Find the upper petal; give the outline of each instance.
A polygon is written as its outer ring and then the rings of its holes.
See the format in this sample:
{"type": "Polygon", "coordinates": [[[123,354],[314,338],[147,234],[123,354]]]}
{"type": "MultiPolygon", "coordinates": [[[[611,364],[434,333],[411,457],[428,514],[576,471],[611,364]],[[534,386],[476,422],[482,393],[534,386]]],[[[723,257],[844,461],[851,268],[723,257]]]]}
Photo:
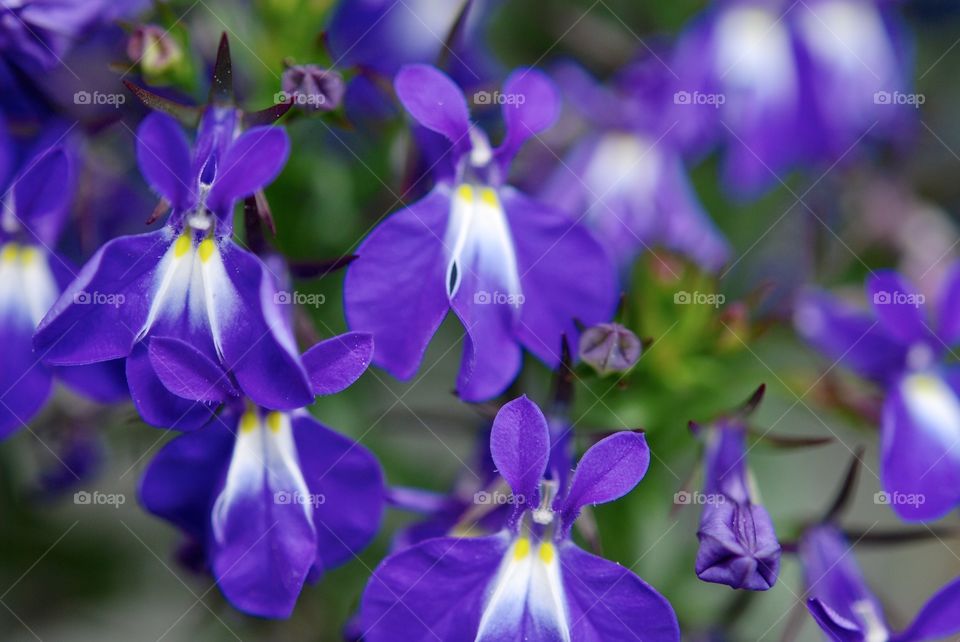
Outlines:
{"type": "Polygon", "coordinates": [[[55,245],[66,216],[69,203],[72,196],[71,184],[72,180],[70,163],[66,153],[60,146],[49,150],[28,162],[26,170],[17,178],[13,188],[14,195],[15,213],[19,222],[27,228],[40,244],[51,247],[55,245]]]}
{"type": "Polygon", "coordinates": [[[194,195],[193,180],[191,173],[190,145],[182,129],[173,118],[161,112],[152,112],[142,122],[137,133],[137,157],[141,172],[151,187],[175,207],[181,209],[188,207],[194,195]]]}
{"type": "Polygon", "coordinates": [[[314,393],[318,395],[328,395],[344,390],[357,380],[366,370],[370,363],[374,348],[373,337],[370,333],[351,332],[322,341],[316,344],[303,354],[302,359],[311,381],[314,393]]]}
{"type": "Polygon", "coordinates": [[[242,134],[233,142],[219,161],[216,176],[206,202],[210,210],[221,216],[228,216],[230,207],[236,199],[248,196],[272,182],[283,168],[289,155],[289,139],[284,129],[273,126],[252,127],[242,134]]]}
{"type": "Polygon", "coordinates": [[[550,443],[549,431],[546,420],[539,407],[524,395],[504,405],[494,419],[490,441],[491,455],[499,473],[509,484],[517,498],[527,506],[536,506],[539,497],[538,486],[544,475],[549,455],[550,443]]]}
{"type": "Polygon", "coordinates": [[[453,143],[464,145],[469,142],[469,114],[465,98],[459,86],[448,76],[433,66],[421,64],[413,64],[402,67],[395,77],[394,84],[397,95],[407,112],[421,125],[444,136],[453,143]]]}
{"type": "Polygon", "coordinates": [[[881,270],[872,275],[867,282],[867,293],[878,319],[888,334],[907,344],[927,340],[933,332],[924,319],[925,305],[925,298],[897,272],[890,270],[881,270]]]}
{"type": "Polygon", "coordinates": [[[563,498],[560,507],[564,514],[565,526],[568,529],[584,505],[605,503],[617,499],[631,491],[645,474],[649,465],[650,453],[643,434],[623,431],[605,438],[591,447],[579,461],[569,489],[563,498]]]}
{"type": "Polygon", "coordinates": [[[503,165],[508,165],[525,141],[553,125],[559,117],[560,109],[560,95],[553,81],[544,73],[532,68],[518,68],[512,72],[503,85],[502,94],[505,98],[501,110],[506,130],[504,139],[496,153],[498,161],[503,165]]]}

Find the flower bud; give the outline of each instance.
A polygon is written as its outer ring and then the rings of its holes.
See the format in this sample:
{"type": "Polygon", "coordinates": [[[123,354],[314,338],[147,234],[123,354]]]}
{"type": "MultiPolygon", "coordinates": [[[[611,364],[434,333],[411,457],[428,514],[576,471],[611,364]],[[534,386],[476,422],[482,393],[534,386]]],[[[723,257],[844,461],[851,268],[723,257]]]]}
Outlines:
{"type": "Polygon", "coordinates": [[[635,334],[620,324],[614,323],[606,323],[593,326],[584,331],[580,338],[579,349],[580,359],[589,364],[601,375],[627,371],[637,362],[641,354],[642,346],[641,342],[635,334]]]}
{"type": "Polygon", "coordinates": [[[180,44],[168,31],[157,25],[148,24],[137,27],[128,39],[127,46],[127,55],[133,61],[139,63],[144,73],[148,75],[164,74],[183,60],[183,50],[180,44]]]}
{"type": "Polygon", "coordinates": [[[327,70],[311,64],[291,66],[284,71],[282,77],[282,89],[286,99],[293,101],[293,106],[307,112],[326,111],[334,110],[341,104],[345,91],[345,85],[340,74],[331,70],[327,70]]]}

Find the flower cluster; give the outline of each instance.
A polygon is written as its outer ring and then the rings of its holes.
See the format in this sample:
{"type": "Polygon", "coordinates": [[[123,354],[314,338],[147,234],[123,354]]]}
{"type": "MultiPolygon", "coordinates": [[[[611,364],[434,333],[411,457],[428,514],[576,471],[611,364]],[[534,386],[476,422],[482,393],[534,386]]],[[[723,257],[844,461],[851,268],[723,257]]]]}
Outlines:
{"type": "MultiPolygon", "coordinates": [[[[319,608],[326,630],[352,640],[598,642],[741,638],[746,603],[764,604],[790,555],[803,571],[798,603],[831,640],[919,642],[960,633],[960,578],[944,583],[909,624],[886,612],[850,552],[857,543],[901,544],[930,535],[942,542],[956,531],[927,524],[960,508],[960,384],[953,347],[960,342],[960,262],[946,263],[957,241],[923,271],[899,230],[902,270],[874,269],[861,257],[844,271],[788,210],[746,242],[738,209],[763,211],[763,195],[788,193],[847,250],[868,248],[889,229],[863,212],[849,233],[803,200],[815,188],[823,203],[850,203],[846,187],[819,183],[836,167],[861,188],[887,173],[866,150],[907,155],[925,96],[911,92],[909,42],[895,6],[881,0],[716,0],[669,38],[620,56],[600,46],[608,27],[590,22],[574,39],[594,55],[524,55],[533,66],[503,67],[485,33],[501,24],[498,3],[371,0],[330,3],[252,3],[259,42],[243,43],[273,77],[235,74],[226,32],[210,61],[209,26],[139,0],[0,0],[0,440],[14,448],[29,435],[44,447],[33,485],[0,479],[0,513],[7,497],[44,498],[42,507],[13,505],[10,522],[48,523],[35,515],[72,492],[78,509],[142,510],[180,532],[179,565],[210,577],[227,605],[252,617],[285,620],[319,608]],[[118,456],[107,444],[133,413],[158,436],[126,471],[139,471],[138,502],[89,486],[118,456]],[[925,532],[874,532],[842,526],[865,455],[860,440],[878,445],[880,464],[874,508],[883,519],[922,523],[925,532]],[[835,467],[813,450],[838,443],[855,456],[845,483],[818,519],[798,512],[795,493],[835,467]],[[864,273],[870,312],[816,283],[813,275],[864,273]],[[730,607],[707,618],[699,595],[732,593],[730,607]],[[424,380],[436,405],[424,413],[406,395],[424,380]],[[820,420],[773,431],[799,405],[820,420]],[[245,94],[274,97],[261,111],[245,109],[245,94]],[[836,420],[864,429],[851,448],[836,420]],[[793,457],[776,470],[764,458],[773,449],[793,457]],[[427,433],[459,464],[446,469],[427,433]],[[395,414],[401,408],[417,419],[413,436],[395,414]],[[207,78],[210,69],[207,101],[188,99],[207,78]],[[748,388],[757,390],[740,408],[729,404],[748,388]],[[812,377],[818,353],[833,363],[812,377]],[[664,540],[674,554],[646,556],[664,540]],[[790,183],[813,178],[799,196],[790,183]],[[401,523],[388,508],[416,515],[401,523]],[[365,423],[384,398],[390,407],[365,423]]],[[[0,603],[33,633],[4,599],[49,551],[0,596],[0,603]]]]}

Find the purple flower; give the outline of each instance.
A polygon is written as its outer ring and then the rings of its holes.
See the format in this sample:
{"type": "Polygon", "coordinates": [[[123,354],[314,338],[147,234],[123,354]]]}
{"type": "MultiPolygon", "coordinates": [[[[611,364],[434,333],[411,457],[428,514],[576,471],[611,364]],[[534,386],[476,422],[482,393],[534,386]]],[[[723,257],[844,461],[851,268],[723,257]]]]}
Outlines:
{"type": "MultiPolygon", "coordinates": [[[[368,544],[378,530],[384,501],[382,472],[374,456],[363,447],[316,422],[306,410],[278,411],[256,406],[240,397],[235,377],[185,342],[160,336],[149,341],[149,360],[163,386],[182,400],[224,402],[225,407],[208,426],[174,439],[164,447],[150,465],[141,483],[141,500],[148,510],[182,528],[201,553],[228,600],[240,610],[266,617],[288,617],[305,582],[315,581],[326,571],[346,561],[368,544]]],[[[316,395],[336,394],[351,385],[368,367],[373,348],[370,336],[353,333],[322,340],[302,356],[316,395]]]]}
{"type": "Polygon", "coordinates": [[[604,252],[585,227],[505,183],[510,163],[525,140],[553,124],[559,108],[554,87],[544,75],[528,68],[513,72],[498,95],[504,97],[502,112],[507,131],[499,148],[492,149],[485,134],[469,121],[466,102],[459,88],[446,76],[432,67],[416,65],[403,68],[395,80],[397,93],[408,112],[422,127],[445,136],[449,149],[438,161],[445,164],[432,191],[424,199],[394,214],[374,230],[358,249],[359,258],[349,267],[345,283],[346,314],[351,328],[374,333],[376,344],[375,362],[399,378],[408,379],[416,372],[429,341],[451,307],[468,334],[456,389],[462,398],[473,401],[488,399],[502,392],[520,371],[522,346],[551,366],[558,364],[561,336],[576,337],[575,319],[589,326],[609,319],[616,304],[614,273],[604,252]]]}
{"type": "Polygon", "coordinates": [[[609,87],[600,85],[576,64],[567,64],[556,74],[571,102],[593,128],[573,148],[548,181],[542,197],[577,219],[583,216],[621,268],[628,267],[641,251],[661,246],[687,255],[705,269],[716,270],[727,260],[730,251],[726,241],[709,218],[691,186],[677,145],[671,133],[677,123],[663,122],[666,73],[650,67],[658,61],[627,66],[609,87]]]}
{"type": "Polygon", "coordinates": [[[599,641],[625,639],[638,635],[649,641],[679,641],[678,621],[669,603],[628,569],[580,550],[570,539],[570,529],[583,506],[611,501],[628,493],[645,474],[650,454],[642,434],[624,431],[602,440],[584,454],[568,486],[561,486],[549,468],[550,442],[548,424],[537,406],[523,396],[505,405],[496,416],[491,435],[491,453],[498,470],[513,490],[513,515],[499,534],[475,538],[440,537],[426,540],[386,558],[373,574],[361,602],[361,623],[364,639],[374,642],[396,639],[398,630],[411,642],[440,639],[485,641],[515,639],[599,641]]]}
{"type": "Polygon", "coordinates": [[[671,67],[678,77],[674,96],[675,116],[680,122],[678,130],[691,145],[723,141],[725,148],[724,179],[737,193],[754,194],[783,179],[785,173],[801,162],[840,161],[863,137],[896,137],[912,111],[904,63],[899,40],[881,0],[815,0],[798,4],[779,0],[719,0],[682,35],[671,67]]]}
{"type": "Polygon", "coordinates": [[[304,410],[289,412],[272,411],[233,405],[210,424],[195,432],[183,434],[166,445],[150,464],[141,483],[140,498],[147,510],[173,523],[203,545],[206,562],[227,599],[238,609],[258,616],[280,618],[290,616],[304,583],[317,581],[323,573],[349,560],[370,542],[378,529],[383,507],[382,473],[374,456],[366,448],[320,424],[304,410]]]}
{"type": "MultiPolygon", "coordinates": [[[[36,327],[72,277],[73,269],[55,250],[72,195],[72,171],[68,155],[62,147],[50,148],[28,157],[22,168],[11,178],[15,166],[13,146],[7,139],[5,126],[0,121],[0,343],[3,347],[3,358],[0,362],[0,438],[4,438],[28,422],[43,406],[51,393],[54,370],[40,362],[43,353],[34,352],[32,338],[36,327]]],[[[117,363],[109,362],[90,367],[58,369],[63,380],[78,391],[99,402],[116,401],[124,396],[124,389],[117,363]]]]}
{"type": "Polygon", "coordinates": [[[293,410],[307,405],[314,399],[309,378],[277,304],[275,279],[260,259],[238,247],[231,239],[233,206],[236,199],[252,194],[273,180],[287,160],[289,142],[283,129],[261,125],[240,133],[239,110],[215,103],[204,110],[193,152],[178,124],[166,114],[154,113],[145,119],[138,132],[138,158],[141,170],[151,187],[173,207],[165,226],[156,232],[117,238],[104,245],[80,272],[40,324],[34,346],[50,365],[76,365],[126,358],[126,376],[136,405],[146,422],[159,426],[192,429],[207,421],[218,398],[198,404],[173,396],[161,383],[149,360],[148,343],[158,337],[176,339],[207,361],[225,366],[237,380],[240,391],[258,405],[275,410],[293,410]]]}
{"type": "Polygon", "coordinates": [[[746,460],[746,426],[740,419],[723,419],[708,428],[705,458],[704,508],[698,532],[700,543],[696,563],[696,573],[701,580],[723,584],[739,589],[766,590],[775,585],[778,575],[781,551],[770,516],[755,495],[746,460]]]}
{"type": "Polygon", "coordinates": [[[866,289],[874,314],[869,315],[825,293],[809,292],[799,298],[795,315],[796,330],[818,350],[881,386],[885,392],[881,424],[881,482],[896,513],[904,520],[927,520],[939,518],[960,502],[960,372],[944,363],[948,348],[960,339],[960,266],[960,262],[951,267],[943,285],[935,321],[927,321],[925,297],[900,275],[892,271],[879,271],[868,279],[866,289]]]}
{"type": "Polygon", "coordinates": [[[81,2],[74,0],[4,0],[0,5],[0,54],[22,64],[48,69],[56,65],[79,36],[96,20],[100,18],[106,7],[105,3],[94,0],[81,2]]]}
{"type": "Polygon", "coordinates": [[[805,532],[800,542],[799,552],[808,588],[808,607],[813,617],[828,636],[837,642],[871,642],[875,640],[888,640],[892,642],[919,642],[924,640],[945,639],[960,631],[960,579],[955,580],[942,588],[926,602],[912,623],[904,631],[897,633],[891,631],[879,602],[867,585],[856,562],[849,543],[839,529],[831,524],[814,526],[805,532]]]}

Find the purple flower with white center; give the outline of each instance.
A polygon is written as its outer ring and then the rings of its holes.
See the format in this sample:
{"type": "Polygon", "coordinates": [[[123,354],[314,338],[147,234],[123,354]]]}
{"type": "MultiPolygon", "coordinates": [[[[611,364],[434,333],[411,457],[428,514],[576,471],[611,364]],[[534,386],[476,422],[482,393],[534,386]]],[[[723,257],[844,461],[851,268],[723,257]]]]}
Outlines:
{"type": "Polygon", "coordinates": [[[925,313],[926,299],[900,274],[887,270],[877,272],[867,280],[866,290],[873,309],[873,315],[862,312],[832,296],[821,292],[807,292],[798,300],[794,320],[798,333],[821,352],[882,387],[885,393],[881,424],[881,481],[893,509],[902,519],[916,521],[937,519],[960,503],[960,372],[943,362],[950,348],[960,340],[960,262],[950,267],[942,287],[935,321],[928,321],[925,313]]]}
{"type": "Polygon", "coordinates": [[[946,639],[960,631],[960,578],[943,587],[928,600],[911,624],[903,632],[896,633],[891,630],[879,601],[867,585],[853,554],[849,543],[840,530],[831,524],[821,524],[808,529],[801,538],[799,552],[808,588],[807,606],[814,618],[829,638],[838,642],[920,642],[925,640],[946,639]]]}
{"type": "Polygon", "coordinates": [[[694,146],[720,141],[726,146],[723,172],[726,183],[737,193],[752,195],[774,184],[801,162],[839,161],[865,136],[897,138],[910,119],[911,105],[905,103],[907,76],[899,35],[881,0],[815,0],[798,4],[780,0],[719,0],[682,35],[671,67],[679,78],[673,95],[681,137],[694,146]]]}
{"type": "Polygon", "coordinates": [[[495,465],[513,490],[514,510],[505,529],[496,535],[474,538],[440,537],[423,541],[386,558],[373,574],[361,602],[361,626],[365,641],[395,640],[399,630],[409,642],[432,640],[572,640],[583,642],[629,639],[638,635],[648,641],[679,641],[678,623],[669,602],[628,569],[581,550],[570,538],[570,530],[583,506],[608,502],[627,494],[643,476],[649,464],[649,451],[642,434],[622,431],[599,442],[584,454],[569,484],[561,486],[548,465],[551,448],[549,430],[541,410],[524,396],[505,405],[496,416],[491,435],[491,451],[495,465]]]}
{"type": "MultiPolygon", "coordinates": [[[[68,155],[62,147],[49,148],[29,157],[16,175],[12,176],[14,149],[7,139],[5,126],[0,122],[0,265],[0,343],[3,347],[3,358],[0,364],[0,439],[29,422],[50,396],[55,370],[41,363],[42,353],[34,352],[32,340],[35,329],[72,277],[72,267],[54,251],[65,220],[72,194],[72,172],[68,155]]],[[[92,399],[103,402],[119,401],[124,395],[122,372],[117,363],[104,363],[92,367],[57,369],[57,373],[69,385],[92,399]]]]}
{"type": "Polygon", "coordinates": [[[728,585],[733,588],[751,590],[767,590],[776,583],[780,564],[781,548],[768,512],[759,502],[746,460],[746,441],[747,427],[740,418],[724,418],[706,429],[705,475],[704,492],[706,500],[697,535],[700,542],[696,562],[696,573],[701,580],[728,585]]]}
{"type": "Polygon", "coordinates": [[[358,249],[359,258],[349,267],[345,282],[345,313],[351,328],[373,333],[376,343],[374,362],[402,380],[414,376],[428,343],[451,307],[468,334],[456,389],[464,400],[486,400],[504,391],[520,370],[524,347],[553,368],[558,364],[561,336],[576,337],[575,319],[589,326],[609,319],[616,305],[615,278],[608,257],[587,229],[551,207],[518,191],[505,182],[511,161],[525,140],[553,124],[559,111],[555,87],[541,72],[519,69],[508,78],[501,93],[506,134],[500,146],[493,150],[485,134],[470,122],[465,97],[451,79],[431,66],[416,65],[403,68],[394,80],[397,94],[410,115],[422,126],[445,137],[450,147],[443,159],[451,161],[428,196],[393,215],[376,228],[358,249]]]}
{"type": "MultiPolygon", "coordinates": [[[[141,483],[141,501],[149,511],[174,523],[202,548],[204,558],[228,600],[242,611],[265,617],[289,617],[304,583],[316,581],[324,572],[347,561],[371,541],[378,529],[384,504],[383,476],[376,458],[362,446],[318,423],[306,410],[278,411],[257,407],[239,395],[234,376],[177,339],[157,338],[150,342],[150,359],[160,379],[170,392],[186,400],[225,402],[225,408],[209,425],[174,439],[161,450],[150,465],[141,483]]],[[[367,369],[374,346],[369,335],[351,333],[321,341],[302,355],[315,395],[336,394],[351,385],[367,369]]]]}
{"type": "Polygon", "coordinates": [[[729,246],[700,203],[690,183],[676,142],[670,134],[676,125],[664,121],[666,74],[658,62],[645,62],[624,67],[608,88],[600,85],[585,71],[573,63],[563,66],[556,75],[568,99],[591,126],[591,131],[581,138],[550,178],[541,197],[578,219],[583,216],[621,268],[627,268],[642,250],[662,246],[688,256],[706,270],[717,270],[729,258],[729,246]]]}
{"type": "Polygon", "coordinates": [[[261,125],[241,132],[239,109],[214,103],[205,109],[192,152],[184,133],[172,118],[159,112],[149,115],[139,128],[137,153],[141,170],[151,187],[173,207],[164,228],[145,234],[117,238],[104,245],[84,267],[44,319],[35,337],[35,347],[51,365],[77,365],[127,357],[126,374],[135,405],[148,424],[190,430],[209,420],[213,403],[193,403],[170,394],[158,379],[148,357],[148,343],[157,337],[176,338],[211,361],[226,367],[236,379],[243,394],[260,406],[278,410],[293,410],[310,404],[314,396],[290,329],[284,323],[275,296],[276,280],[260,259],[238,247],[231,239],[233,206],[236,199],[250,195],[272,181],[286,162],[290,143],[283,129],[261,125]]]}

